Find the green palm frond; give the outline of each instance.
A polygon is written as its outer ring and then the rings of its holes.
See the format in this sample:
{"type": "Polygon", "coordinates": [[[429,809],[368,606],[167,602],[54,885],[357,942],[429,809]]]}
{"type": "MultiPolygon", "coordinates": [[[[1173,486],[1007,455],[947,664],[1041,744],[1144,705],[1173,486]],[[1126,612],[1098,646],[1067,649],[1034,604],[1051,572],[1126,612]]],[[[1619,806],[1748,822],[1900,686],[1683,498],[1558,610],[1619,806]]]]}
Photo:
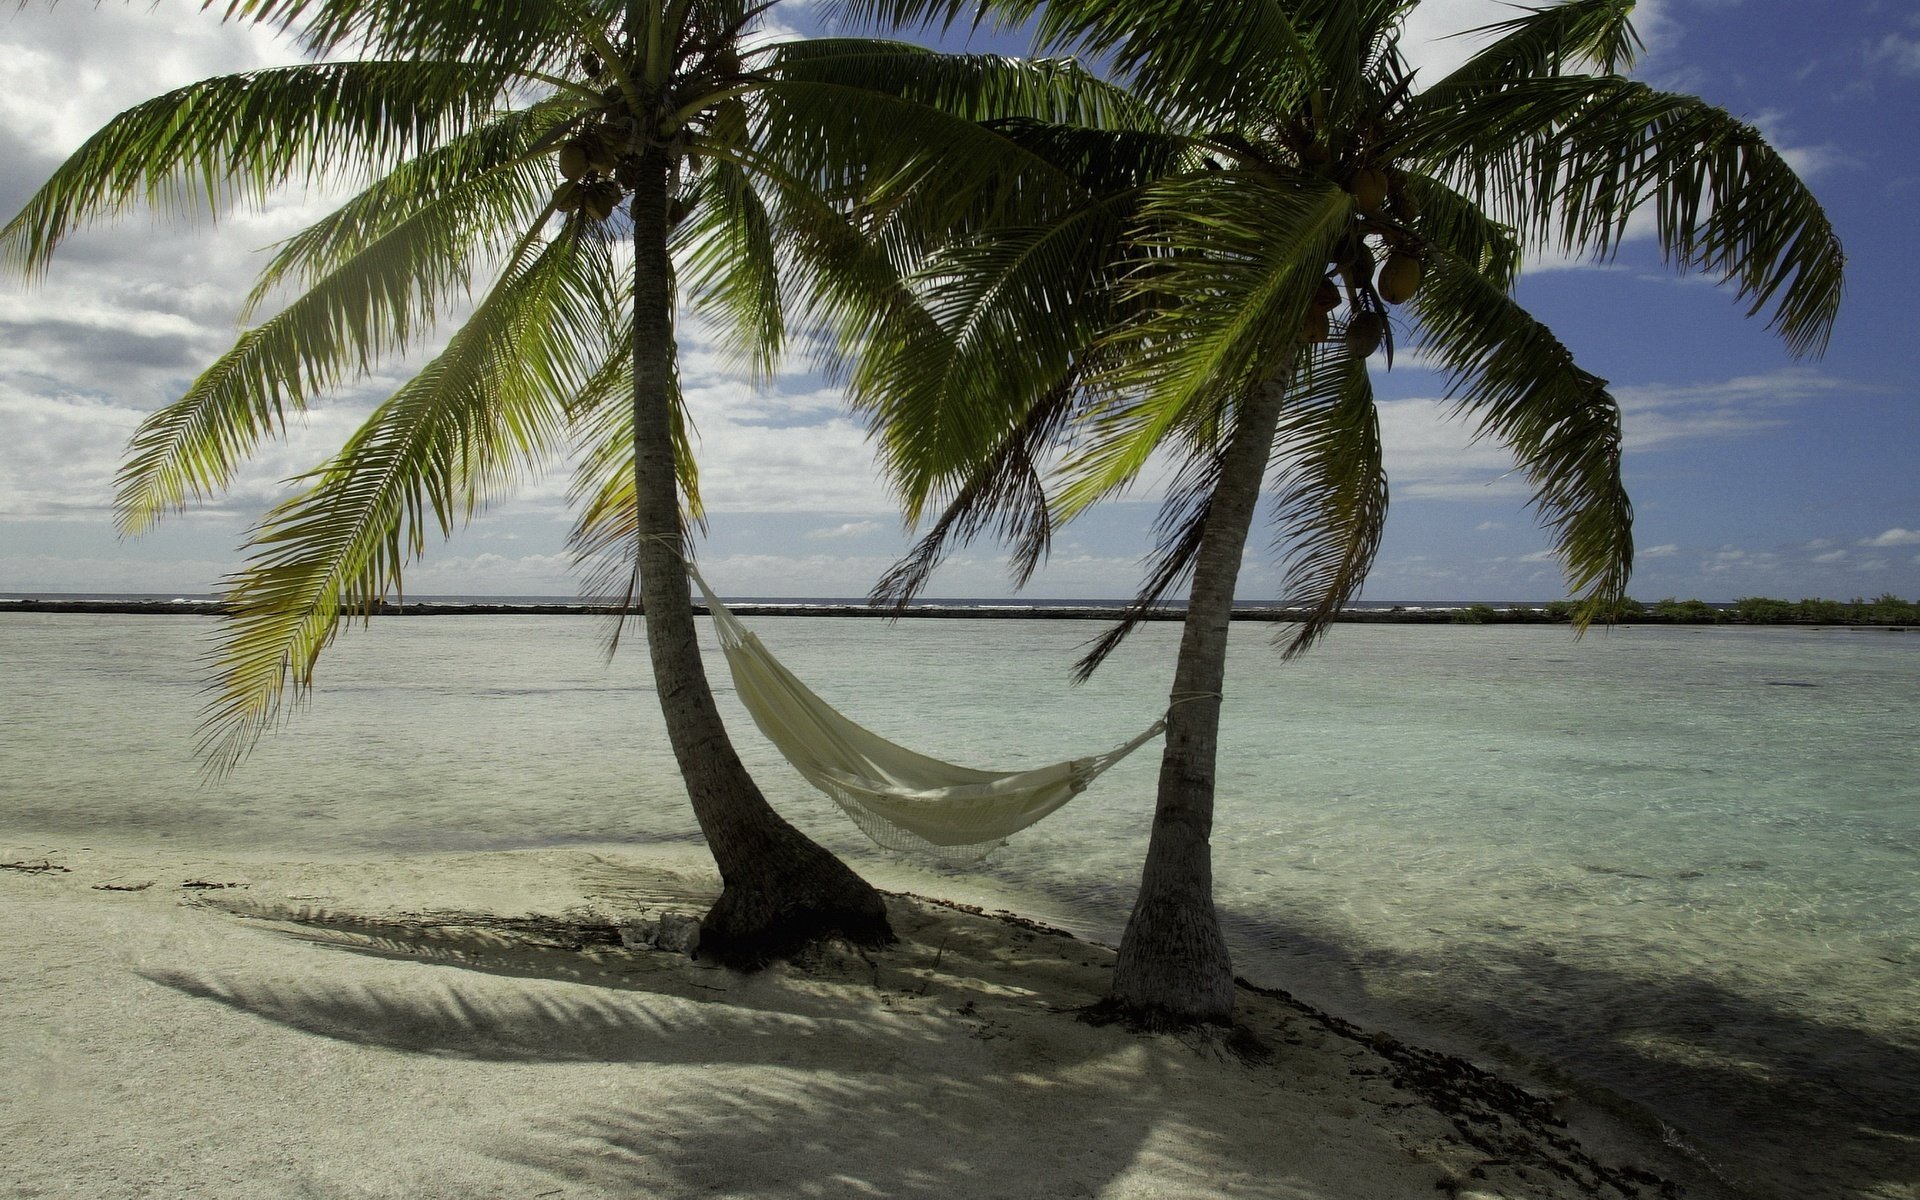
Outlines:
{"type": "Polygon", "coordinates": [[[494,113],[476,127],[395,166],[326,216],[280,243],[258,275],[242,309],[242,321],[261,309],[272,294],[289,286],[310,288],[390,235],[397,226],[418,220],[422,210],[459,211],[447,201],[456,199],[483,228],[468,240],[482,244],[505,233],[501,245],[509,244],[523,227],[525,214],[517,204],[482,206],[474,200],[503,194],[491,187],[475,188],[474,184],[548,154],[546,144],[578,107],[574,101],[548,99],[527,108],[494,113]]]}
{"type": "Polygon", "coordinates": [[[780,363],[786,340],[786,318],[782,302],[781,252],[773,213],[756,188],[752,177],[735,163],[723,160],[710,163],[689,201],[689,212],[674,234],[680,267],[678,277],[693,308],[718,315],[722,332],[734,359],[747,367],[755,384],[767,381],[780,363]]]}
{"type": "MultiPolygon", "coordinates": [[[[753,148],[738,148],[714,154],[715,162],[737,164],[753,177],[755,200],[764,207],[778,255],[774,261],[748,265],[755,272],[778,270],[782,306],[782,334],[792,331],[805,336],[818,366],[832,377],[843,378],[850,366],[852,352],[869,331],[910,316],[915,306],[897,259],[912,257],[892,253],[886,239],[863,227],[858,215],[822,197],[806,179],[789,174],[778,160],[761,157],[753,148]]],[[[755,336],[751,331],[734,331],[734,345],[751,351],[755,336]]],[[[725,197],[708,190],[704,203],[717,203],[725,197]]]]}
{"type": "Polygon", "coordinates": [[[1662,92],[1622,79],[1569,77],[1518,82],[1466,105],[1425,111],[1409,144],[1434,169],[1532,243],[1606,258],[1616,250],[1634,213],[1651,204],[1662,252],[1676,269],[1704,271],[1734,285],[1753,316],[1771,308],[1769,323],[1796,357],[1823,351],[1840,303],[1845,261],[1837,236],[1817,201],[1777,151],[1751,126],[1694,97],[1662,92]]]}
{"type": "Polygon", "coordinates": [[[431,330],[446,298],[466,292],[471,272],[547,211],[549,172],[540,160],[518,157],[442,190],[405,196],[389,189],[387,199],[401,212],[387,212],[377,232],[337,251],[346,238],[333,228],[301,260],[332,267],[280,313],[245,333],[176,400],[143,420],[118,477],[116,509],[123,532],[136,535],[188,499],[218,492],[260,440],[283,429],[286,408],[304,409],[312,396],[370,371],[383,356],[412,347],[431,330]]]}
{"type": "Polygon", "coordinates": [[[1494,40],[1428,89],[1428,99],[1438,103],[1453,104],[1518,81],[1594,69],[1610,75],[1627,70],[1644,44],[1630,22],[1636,0],[1566,0],[1523,11],[1522,15],[1465,32],[1455,36],[1497,35],[1494,40]]]}
{"type": "Polygon", "coordinates": [[[1632,566],[1632,508],[1621,477],[1622,434],[1619,408],[1603,380],[1581,369],[1553,333],[1471,267],[1437,251],[1429,257],[1427,280],[1412,304],[1420,325],[1421,343],[1450,373],[1450,394],[1457,412],[1474,421],[1480,434],[1510,445],[1534,490],[1531,502],[1552,534],[1572,593],[1582,599],[1576,614],[1577,628],[1611,612],[1624,591],[1632,566]]]}
{"type": "Polygon", "coordinates": [[[1509,290],[1519,275],[1525,252],[1512,228],[1491,219],[1481,207],[1440,180],[1419,172],[1408,172],[1405,185],[1420,207],[1419,230],[1421,239],[1440,248],[1458,262],[1475,270],[1495,287],[1509,290]]]}
{"type": "Polygon", "coordinates": [[[1068,52],[1103,63],[1157,107],[1186,111],[1203,123],[1252,111],[1277,110],[1302,101],[1324,65],[1299,9],[1314,8],[1308,19],[1324,18],[1341,5],[1284,3],[1274,0],[1225,5],[1207,0],[993,0],[849,0],[840,7],[855,20],[895,26],[950,25],[965,19],[1003,29],[1031,29],[1035,45],[1051,52],[1068,52]]]}
{"type": "Polygon", "coordinates": [[[264,25],[292,34],[298,45],[314,55],[330,55],[345,50],[379,56],[456,59],[522,70],[563,68],[582,47],[582,29],[611,30],[622,23],[630,7],[626,0],[542,0],[534,5],[518,0],[227,0],[207,0],[208,7],[221,7],[226,21],[264,25]]]}
{"type": "Polygon", "coordinates": [[[1532,190],[1538,229],[1557,222],[1564,246],[1610,249],[1641,202],[1653,205],[1661,248],[1671,266],[1712,274],[1735,285],[1751,316],[1772,309],[1768,323],[1795,356],[1823,353],[1841,299],[1845,257],[1835,232],[1820,205],[1780,154],[1751,126],[1693,97],[1658,92],[1639,83],[1619,82],[1606,87],[1564,130],[1558,165],[1551,172],[1561,190],[1550,206],[1543,189],[1549,169],[1536,166],[1532,190]]]}
{"type": "Polygon", "coordinates": [[[978,226],[982,211],[1009,216],[1046,212],[1072,200],[1075,182],[996,122],[1015,119],[1050,120],[1063,113],[1087,121],[1146,120],[1144,110],[1119,104],[1112,88],[1071,65],[1025,64],[1017,71],[1003,59],[981,57],[916,73],[914,64],[940,62],[918,49],[895,50],[865,42],[846,45],[830,57],[808,42],[780,74],[754,90],[754,158],[805,184],[817,195],[853,206],[868,216],[911,201],[918,216],[895,236],[919,232],[921,246],[933,244],[951,229],[978,226]],[[902,73],[878,89],[858,87],[851,74],[859,68],[883,72],[890,68],[902,73]]]}
{"type": "Polygon", "coordinates": [[[232,768],[277,716],[286,690],[308,688],[317,656],[336,634],[343,615],[367,613],[399,584],[402,567],[423,551],[429,520],[445,535],[556,441],[564,429],[566,403],[583,385],[576,321],[563,319],[569,277],[577,271],[576,236],[570,231],[543,247],[530,237],[445,351],[385,402],[307,489],[276,507],[253,533],[250,558],[225,593],[230,614],[215,661],[214,699],[205,710],[200,752],[214,772],[232,768]]]}
{"type": "MultiPolygon", "coordinates": [[[[581,511],[568,537],[576,569],[585,568],[580,590],[584,595],[603,598],[616,615],[607,644],[609,657],[617,651],[629,612],[637,605],[639,588],[639,528],[632,411],[633,365],[631,353],[617,353],[582,393],[577,424],[582,451],[568,497],[581,511]]],[[[693,528],[706,529],[691,428],[675,376],[671,432],[681,511],[683,541],[690,538],[693,528]]]]}
{"type": "Polygon", "coordinates": [[[216,213],[232,204],[257,204],[277,186],[327,173],[370,171],[402,160],[454,130],[484,119],[493,111],[509,78],[504,72],[463,62],[323,62],[220,77],[187,85],[126,110],[82,145],[0,233],[0,259],[29,274],[43,273],[56,246],[76,229],[144,205],[164,213],[202,206],[216,213]]]}
{"type": "Polygon", "coordinates": [[[993,237],[954,249],[930,263],[918,295],[919,309],[896,309],[889,323],[861,346],[859,365],[850,378],[850,398],[878,433],[881,458],[913,524],[954,480],[972,475],[971,465],[1003,447],[1010,432],[1027,426],[1035,402],[1062,403],[1061,389],[1083,369],[1086,346],[1111,318],[1112,280],[1105,278],[1131,206],[1124,197],[1106,197],[1081,207],[1041,228],[1000,228],[993,237]]]}
{"type": "MultiPolygon", "coordinates": [[[[1122,643],[1192,575],[1222,478],[1228,439],[1222,436],[1212,443],[1184,446],[1184,460],[1160,507],[1153,530],[1154,546],[1145,559],[1146,578],[1125,610],[1075,663],[1072,674],[1075,682],[1085,682],[1122,643]]],[[[1231,413],[1224,417],[1231,424],[1231,413]]]]}
{"type": "Polygon", "coordinates": [[[1145,309],[1107,339],[1115,361],[1098,382],[1112,396],[1092,418],[1089,442],[1070,460],[1057,511],[1068,518],[1133,480],[1163,440],[1200,422],[1217,421],[1247,389],[1264,383],[1295,354],[1311,298],[1339,241],[1347,235],[1352,210],[1349,196],[1322,179],[1284,177],[1264,168],[1178,176],[1155,185],[1143,212],[1142,254],[1127,285],[1145,309]]]}
{"type": "Polygon", "coordinates": [[[1377,414],[1366,361],[1336,350],[1309,357],[1296,377],[1276,434],[1276,455],[1282,466],[1274,509],[1275,543],[1283,558],[1282,604],[1308,611],[1304,619],[1284,641],[1286,657],[1301,654],[1322,637],[1344,605],[1359,593],[1377,553],[1387,513],[1388,493],[1377,414]]]}
{"type": "Polygon", "coordinates": [[[1028,410],[1023,420],[989,452],[976,456],[964,471],[957,473],[957,483],[942,511],[911,550],[882,576],[869,593],[869,601],[903,610],[926,585],[941,562],[955,545],[965,545],[991,529],[1010,550],[1010,572],[1016,588],[1025,586],[1050,549],[1053,525],[1044,479],[1044,463],[1072,417],[1077,383],[1070,375],[1028,410]]]}
{"type": "MultiPolygon", "coordinates": [[[[765,75],[770,96],[780,98],[803,85],[838,89],[843,99],[851,94],[869,102],[884,95],[962,120],[989,121],[1012,116],[1089,128],[1137,128],[1155,125],[1154,111],[1132,92],[1107,81],[1071,58],[1012,58],[1000,55],[942,53],[905,42],[856,38],[813,38],[776,43],[756,65],[765,75]]],[[[777,125],[767,135],[779,137],[777,125]]]]}

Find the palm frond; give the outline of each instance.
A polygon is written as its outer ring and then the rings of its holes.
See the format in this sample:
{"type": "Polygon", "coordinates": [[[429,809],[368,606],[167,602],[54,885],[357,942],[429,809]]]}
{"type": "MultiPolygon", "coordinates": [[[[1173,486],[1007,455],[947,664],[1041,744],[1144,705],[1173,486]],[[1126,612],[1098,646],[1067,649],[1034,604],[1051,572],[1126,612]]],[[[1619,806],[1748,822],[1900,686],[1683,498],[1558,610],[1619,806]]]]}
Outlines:
{"type": "Polygon", "coordinates": [[[398,210],[385,212],[376,233],[349,242],[335,224],[285,263],[331,263],[330,269],[281,312],[248,332],[196,379],[181,398],[147,417],[136,432],[117,481],[116,511],[123,532],[136,535],[192,496],[203,498],[224,488],[241,461],[265,438],[283,429],[286,409],[303,410],[312,397],[352,377],[364,376],[384,356],[409,348],[434,326],[446,298],[466,292],[471,271],[506,248],[531,220],[545,215],[550,183],[544,163],[520,156],[447,187],[409,195],[387,188],[386,200],[398,210]]]}
{"type": "Polygon", "coordinates": [[[1323,636],[1344,605],[1359,594],[1379,548],[1388,506],[1388,491],[1376,408],[1366,361],[1344,353],[1327,352],[1308,357],[1289,392],[1276,435],[1276,456],[1282,465],[1274,514],[1276,548],[1283,554],[1282,604],[1307,611],[1304,619],[1283,642],[1287,658],[1305,652],[1323,636]]]}
{"type": "Polygon", "coordinates": [[[253,533],[249,558],[226,592],[229,614],[215,660],[214,698],[204,710],[200,751],[213,772],[229,770],[276,718],[289,685],[298,693],[311,684],[315,662],[347,614],[368,614],[400,582],[401,568],[423,550],[429,521],[445,535],[554,443],[565,426],[566,399],[579,390],[583,349],[573,342],[579,323],[565,315],[564,295],[578,262],[577,240],[571,230],[543,247],[531,238],[515,253],[502,277],[440,355],[382,405],[330,463],[310,477],[310,487],[274,508],[253,533]]]}
{"type": "Polygon", "coordinates": [[[1468,105],[1425,111],[1409,146],[1473,200],[1517,228],[1529,243],[1605,258],[1616,251],[1634,214],[1651,204],[1662,254],[1675,269],[1704,271],[1734,285],[1753,316],[1771,309],[1769,324],[1796,357],[1823,352],[1841,299],[1846,256],[1821,206],[1777,151],[1751,126],[1694,97],[1660,92],[1636,82],[1612,78],[1565,77],[1517,82],[1468,105]]]}
{"type": "Polygon", "coordinates": [[[1189,446],[1179,472],[1162,503],[1153,528],[1154,548],[1145,559],[1146,579],[1124,611],[1075,663],[1072,674],[1076,682],[1085,682],[1126,639],[1191,578],[1221,480],[1228,439],[1222,438],[1211,444],[1189,446]]]}
{"type": "Polygon", "coordinates": [[[1006,228],[935,258],[914,298],[919,308],[898,308],[861,343],[857,369],[850,376],[850,397],[879,437],[881,459],[911,523],[982,456],[994,456],[1012,431],[1029,426],[1033,407],[1063,405],[1078,388],[1073,381],[1085,371],[1095,336],[1112,317],[1115,281],[1112,270],[1131,205],[1126,196],[1093,201],[1040,228],[1006,228]]]}
{"type": "Polygon", "coordinates": [[[769,380],[780,362],[786,339],[786,320],[782,302],[781,246],[773,212],[754,186],[753,178],[736,163],[720,159],[708,165],[689,201],[688,216],[674,232],[681,280],[687,302],[696,309],[716,314],[721,320],[722,335],[734,359],[745,366],[756,384],[769,380]]]}
{"type": "Polygon", "coordinates": [[[1525,253],[1513,229],[1490,218],[1481,207],[1436,177],[1418,172],[1408,172],[1404,184],[1419,206],[1419,235],[1422,240],[1437,246],[1458,262],[1475,270],[1497,288],[1509,291],[1519,274],[1525,253]]]}
{"type": "MultiPolygon", "coordinates": [[[[444,207],[441,202],[462,195],[471,203],[473,184],[542,154],[552,136],[577,109],[577,102],[564,98],[545,100],[523,109],[501,111],[428,151],[401,162],[325,216],[277,245],[259,273],[243,307],[241,320],[251,319],[275,292],[290,286],[308,288],[365,253],[370,246],[390,236],[396,226],[416,220],[421,211],[444,207]]],[[[516,233],[525,223],[517,206],[477,209],[471,214],[491,233],[508,226],[516,233]]]]}
{"type": "Polygon", "coordinates": [[[1436,250],[1428,259],[1428,278],[1413,302],[1423,346],[1447,368],[1455,411],[1474,421],[1480,434],[1510,445],[1534,490],[1531,502],[1554,539],[1571,592],[1582,599],[1575,617],[1577,628],[1611,612],[1623,594],[1633,565],[1632,507],[1621,477],[1621,415],[1605,381],[1581,369],[1565,346],[1506,293],[1468,265],[1436,250]]]}
{"type": "Polygon", "coordinates": [[[1429,98],[1438,103],[1455,104],[1514,82],[1596,69],[1609,75],[1626,71],[1644,44],[1630,22],[1636,0],[1563,0],[1557,3],[1525,9],[1520,16],[1466,31],[1456,36],[1496,35],[1494,40],[1428,89],[1429,98]]]}
{"type": "Polygon", "coordinates": [[[626,0],[545,0],[535,5],[516,0],[227,0],[205,0],[207,7],[221,7],[226,21],[266,25],[291,34],[302,48],[317,56],[350,51],[378,56],[457,59],[527,70],[564,68],[585,45],[583,31],[609,32],[620,27],[630,11],[626,0]]]}
{"type": "Polygon", "coordinates": [[[0,232],[0,259],[33,276],[45,271],[57,245],[77,229],[144,205],[164,213],[201,206],[217,214],[231,204],[257,204],[281,184],[342,172],[370,171],[398,161],[491,114],[509,78],[503,71],[457,62],[374,62],[311,63],[213,78],[176,89],[121,113],[83,144],[0,232]]]}
{"type": "Polygon", "coordinates": [[[1347,236],[1352,210],[1348,196],[1322,179],[1284,177],[1264,168],[1180,175],[1154,184],[1142,214],[1141,253],[1128,284],[1140,312],[1105,340],[1114,362],[1096,381],[1111,397],[1091,419],[1089,442],[1071,458],[1056,510],[1066,519],[1129,483],[1174,432],[1219,419],[1247,389],[1264,383],[1295,354],[1311,298],[1340,239],[1347,236]]]}
{"type": "Polygon", "coordinates": [[[780,74],[754,90],[753,157],[831,201],[854,206],[864,222],[892,218],[893,237],[916,235],[923,248],[956,228],[978,227],[983,212],[1011,220],[1057,210],[1074,199],[1076,183],[1024,139],[1000,127],[1016,120],[1112,125],[1148,120],[1145,111],[1117,100],[1115,90],[1072,64],[1022,63],[981,56],[955,62],[920,50],[865,42],[819,46],[808,41],[781,60],[780,74]],[[912,225],[898,223],[898,209],[910,202],[916,215],[912,225]]]}
{"type": "Polygon", "coordinates": [[[912,550],[883,575],[870,592],[870,602],[904,610],[925,586],[954,545],[966,545],[991,528],[1011,550],[1010,570],[1015,588],[1024,587],[1050,549],[1053,525],[1043,479],[1043,462],[1071,418],[1076,387],[1069,377],[1029,410],[1024,420],[989,453],[976,459],[963,476],[943,510],[912,550]]]}

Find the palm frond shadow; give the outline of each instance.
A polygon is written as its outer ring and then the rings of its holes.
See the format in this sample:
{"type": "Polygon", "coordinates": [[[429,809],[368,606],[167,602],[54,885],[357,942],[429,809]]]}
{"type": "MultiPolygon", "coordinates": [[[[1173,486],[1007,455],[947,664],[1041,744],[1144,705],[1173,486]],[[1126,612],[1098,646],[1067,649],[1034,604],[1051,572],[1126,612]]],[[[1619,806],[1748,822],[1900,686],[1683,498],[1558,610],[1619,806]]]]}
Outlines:
{"type": "MultiPolygon", "coordinates": [[[[1709,977],[1610,971],[1548,948],[1514,943],[1503,949],[1477,946],[1474,957],[1499,964],[1476,983],[1424,990],[1422,1021],[1457,1038],[1500,1049],[1500,1058],[1624,1122],[1675,1153],[1655,1164],[1700,1195],[1714,1195],[1727,1183],[1756,1200],[1846,1199],[1899,1192],[1920,1182],[1920,1158],[1894,1147],[1920,1147],[1920,1042],[1828,1019],[1733,989],[1709,977]]],[[[1367,979],[1462,980],[1448,952],[1355,946],[1305,925],[1276,926],[1270,914],[1256,916],[1222,905],[1221,921],[1236,942],[1282,946],[1315,978],[1333,981],[1331,1002],[1343,1011],[1405,1007],[1408,996],[1369,998],[1367,979]]]]}
{"type": "MultiPolygon", "coordinates": [[[[418,964],[414,970],[322,971],[296,978],[150,969],[142,974],[157,985],[310,1035],[395,1053],[508,1064],[627,1064],[698,1068],[618,1076],[572,1112],[532,1112],[521,1136],[475,1144],[475,1151],[598,1194],[713,1191],[736,1196],[877,1195],[930,1199],[954,1194],[1097,1195],[1145,1155],[1163,1154],[1206,1184],[1193,1194],[1232,1199],[1296,1195],[1263,1169],[1275,1138],[1298,1139],[1303,1156],[1323,1155],[1312,1130],[1277,1132],[1256,1105],[1221,1125],[1212,1071],[1260,1068],[1205,1060],[1182,1042],[1078,1022],[1074,1012],[1098,998],[1112,959],[1106,948],[905,897],[890,903],[901,944],[878,953],[828,946],[809,962],[745,977],[664,951],[624,950],[605,921],[423,913],[400,919],[261,905],[238,910],[288,938],[350,954],[418,964]],[[1033,1033],[1033,1014],[1046,1014],[1045,1036],[1033,1033]]],[[[1360,1126],[1378,1145],[1342,1152],[1398,1156],[1391,1129],[1360,1126]]]]}

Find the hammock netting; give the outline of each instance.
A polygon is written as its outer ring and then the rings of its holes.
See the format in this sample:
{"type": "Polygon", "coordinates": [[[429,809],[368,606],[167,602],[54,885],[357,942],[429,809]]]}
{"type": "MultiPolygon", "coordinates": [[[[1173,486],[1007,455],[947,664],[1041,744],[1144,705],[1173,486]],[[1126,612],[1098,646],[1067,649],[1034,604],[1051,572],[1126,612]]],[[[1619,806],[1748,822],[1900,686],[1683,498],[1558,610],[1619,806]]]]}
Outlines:
{"type": "Polygon", "coordinates": [[[960,766],[904,748],[853,722],[804,685],[728,610],[689,563],[690,576],[705,598],[741,702],[761,731],[810,783],[834,800],[869,838],[884,848],[927,855],[953,864],[977,860],[1004,843],[1007,837],[1049,815],[1088,787],[1093,780],[1164,730],[1164,720],[1156,721],[1138,736],[1108,752],[1011,773],[960,766]]]}

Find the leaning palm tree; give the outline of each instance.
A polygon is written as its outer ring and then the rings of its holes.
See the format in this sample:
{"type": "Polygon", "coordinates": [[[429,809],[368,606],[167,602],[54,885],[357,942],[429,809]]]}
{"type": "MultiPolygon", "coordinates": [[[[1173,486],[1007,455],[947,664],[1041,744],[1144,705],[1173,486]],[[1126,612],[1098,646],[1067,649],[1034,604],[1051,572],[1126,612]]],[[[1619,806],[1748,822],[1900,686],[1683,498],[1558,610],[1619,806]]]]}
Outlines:
{"type": "Polygon", "coordinates": [[[129,109],[92,136],[0,233],[0,253],[35,274],[75,228],[138,206],[227,208],[262,203],[282,184],[320,178],[371,179],[336,210],[274,250],[248,308],[294,293],[138,430],[119,482],[118,515],[129,534],[226,485],[248,453],[322,393],[365,377],[383,357],[421,348],[448,310],[466,309],[444,346],[252,532],[246,564],[233,580],[201,750],[216,769],[230,768],[312,680],[316,660],[344,623],[400,588],[403,567],[538,463],[578,451],[576,547],[638,593],[668,735],[725,886],[702,928],[705,951],[750,964],[829,931],[868,943],[892,937],[875,890],[772,811],[731,748],[700,660],[684,558],[700,506],[675,375],[675,311],[681,296],[720,318],[732,349],[764,375],[777,364],[795,324],[833,359],[899,288],[897,261],[992,195],[978,179],[1018,180],[1031,155],[970,118],[1009,113],[1100,123],[1116,95],[1070,65],[937,56],[906,44],[844,40],[773,42],[755,35],[765,5],[739,0],[232,0],[224,17],[279,27],[316,62],[204,80],[129,109]],[[910,204],[871,203],[889,187],[919,197],[910,204]]]}
{"type": "Polygon", "coordinates": [[[1613,396],[1512,294],[1524,256],[1535,249],[1609,257],[1643,210],[1670,265],[1716,275],[1770,321],[1795,356],[1822,351],[1840,300],[1843,254],[1818,203],[1755,130],[1695,97],[1662,93],[1620,75],[1638,45],[1627,0],[1566,0],[1482,30],[1484,49],[1423,88],[1400,51],[1399,32],[1417,0],[1048,0],[847,0],[853,16],[899,24],[969,20],[1031,25],[1045,48],[1075,47],[1108,63],[1161,118],[1127,135],[1032,125],[1021,133],[1083,182],[1051,220],[998,226],[924,264],[917,290],[932,327],[868,359],[856,381],[910,515],[932,514],[932,530],[878,591],[898,601],[912,594],[952,544],[989,530],[1013,538],[1020,578],[1042,558],[1051,527],[1135,482],[1150,463],[1176,463],[1147,579],[1130,612],[1080,664],[1090,672],[1147,610],[1189,585],[1149,851],[1107,1001],[1117,1013],[1145,1021],[1219,1022],[1232,1013],[1232,968],[1212,902],[1209,846],[1227,631],[1243,549],[1268,476],[1287,603],[1307,615],[1283,640],[1287,655],[1307,650],[1367,577],[1389,499],[1367,362],[1407,339],[1449,374],[1455,413],[1513,450],[1578,601],[1577,626],[1606,617],[1622,596],[1632,563],[1631,507],[1620,478],[1621,417],[1613,396]]]}

